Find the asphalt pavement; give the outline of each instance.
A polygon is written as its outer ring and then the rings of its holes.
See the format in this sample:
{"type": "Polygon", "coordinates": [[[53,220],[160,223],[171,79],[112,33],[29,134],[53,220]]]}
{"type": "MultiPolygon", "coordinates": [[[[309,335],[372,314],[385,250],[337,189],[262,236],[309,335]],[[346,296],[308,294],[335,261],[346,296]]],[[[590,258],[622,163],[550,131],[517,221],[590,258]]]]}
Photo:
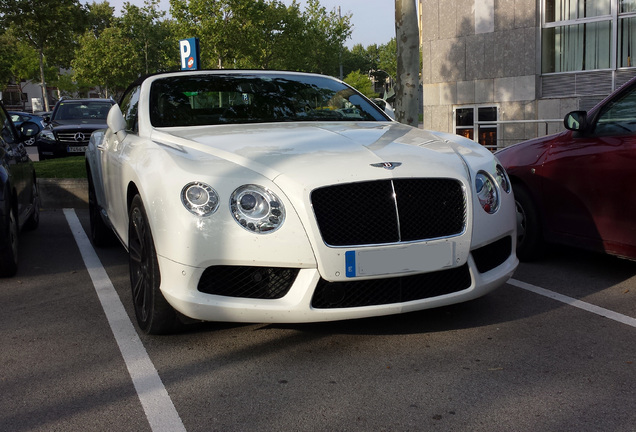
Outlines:
{"type": "Polygon", "coordinates": [[[180,334],[160,337],[137,334],[132,311],[126,250],[121,246],[94,250],[85,240],[89,213],[84,209],[44,209],[38,230],[21,235],[19,272],[15,278],[0,280],[1,325],[0,340],[0,431],[174,431],[594,431],[634,431],[636,423],[636,262],[556,247],[544,261],[521,265],[510,283],[481,299],[448,307],[389,317],[318,324],[284,325],[205,323],[192,325],[180,334]]]}

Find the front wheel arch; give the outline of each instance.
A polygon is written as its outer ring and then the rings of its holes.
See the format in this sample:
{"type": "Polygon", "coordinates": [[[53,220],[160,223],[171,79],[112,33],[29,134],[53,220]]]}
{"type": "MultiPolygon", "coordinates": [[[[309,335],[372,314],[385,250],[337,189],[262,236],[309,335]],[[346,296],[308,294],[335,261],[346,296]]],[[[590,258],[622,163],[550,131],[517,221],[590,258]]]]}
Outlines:
{"type": "Polygon", "coordinates": [[[513,185],[517,218],[517,247],[516,251],[518,258],[522,261],[532,261],[538,259],[542,256],[544,248],[543,231],[543,226],[538,208],[528,189],[521,183],[515,182],[513,185]]]}
{"type": "Polygon", "coordinates": [[[180,322],[178,314],[167,301],[160,290],[161,276],[151,229],[142,200],[139,195],[135,195],[131,201],[129,213],[128,244],[130,278],[133,304],[138,324],[141,330],[148,334],[171,334],[180,328],[180,322]]]}

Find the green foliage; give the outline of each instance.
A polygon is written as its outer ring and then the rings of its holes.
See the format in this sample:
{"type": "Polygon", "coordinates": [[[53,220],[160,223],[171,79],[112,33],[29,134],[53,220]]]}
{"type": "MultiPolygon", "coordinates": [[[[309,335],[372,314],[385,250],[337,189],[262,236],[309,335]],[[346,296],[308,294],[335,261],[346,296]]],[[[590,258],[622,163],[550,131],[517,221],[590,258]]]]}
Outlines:
{"type": "Polygon", "coordinates": [[[358,70],[350,73],[345,77],[344,82],[345,82],[357,90],[361,93],[370,98],[378,97],[378,94],[373,91],[373,84],[369,77],[358,70]]]}
{"type": "Polygon", "coordinates": [[[37,178],[86,178],[85,156],[73,156],[63,158],[51,159],[42,161],[34,162],[34,166],[37,178]]]}
{"type": "Polygon", "coordinates": [[[350,14],[341,18],[335,11],[328,12],[317,0],[309,0],[305,11],[301,11],[299,4],[294,1],[289,7],[277,0],[171,0],[171,14],[174,19],[177,39],[189,37],[199,37],[202,63],[205,68],[245,68],[284,69],[337,74],[339,65],[339,57],[343,44],[351,34],[350,14]]]}
{"type": "Polygon", "coordinates": [[[73,53],[71,48],[74,44],[77,33],[83,31],[85,23],[85,10],[78,0],[0,0],[0,21],[4,29],[12,28],[18,40],[28,43],[37,50],[39,54],[45,56],[49,64],[61,67],[68,67],[73,53]]]}
{"type": "Polygon", "coordinates": [[[93,33],[89,31],[79,38],[79,47],[76,51],[76,56],[72,63],[72,67],[76,76],[85,80],[95,86],[103,87],[104,92],[103,96],[107,97],[114,91],[125,88],[139,75],[139,65],[136,57],[132,54],[135,46],[122,29],[115,27],[110,27],[103,30],[98,38],[94,37],[93,33]]]}
{"type": "Polygon", "coordinates": [[[126,1],[118,17],[108,1],[92,2],[85,7],[83,0],[0,0],[0,22],[5,30],[0,35],[0,84],[11,80],[29,79],[57,86],[63,94],[84,94],[90,86],[100,89],[103,96],[118,94],[140,75],[180,69],[178,40],[193,37],[199,38],[202,68],[279,69],[321,73],[338,77],[341,63],[346,75],[357,70],[366,75],[382,68],[395,78],[395,40],[386,45],[355,46],[350,50],[344,46],[352,33],[351,14],[341,16],[335,9],[330,11],[321,5],[320,0],[307,0],[304,9],[297,0],[288,5],[279,0],[170,0],[170,16],[160,9],[159,0],[146,0],[142,8],[126,1]],[[72,75],[61,74],[60,68],[72,68],[72,75]]]}
{"type": "Polygon", "coordinates": [[[397,76],[397,43],[395,38],[392,38],[391,41],[386,44],[382,45],[379,49],[378,58],[378,68],[384,71],[390,75],[395,80],[397,76]]]}

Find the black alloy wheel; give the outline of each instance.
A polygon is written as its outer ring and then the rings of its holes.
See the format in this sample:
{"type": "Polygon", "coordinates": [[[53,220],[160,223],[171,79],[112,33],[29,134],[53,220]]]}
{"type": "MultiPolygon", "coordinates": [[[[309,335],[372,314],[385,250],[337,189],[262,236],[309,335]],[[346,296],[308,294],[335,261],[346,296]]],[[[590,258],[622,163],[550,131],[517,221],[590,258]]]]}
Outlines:
{"type": "Polygon", "coordinates": [[[160,289],[160,273],[152,235],[145,210],[141,199],[138,194],[133,199],[129,215],[128,246],[130,275],[133,303],[138,324],[141,330],[148,334],[165,334],[174,332],[179,326],[179,319],[176,312],[165,299],[160,289]]]}
{"type": "Polygon", "coordinates": [[[518,258],[522,261],[532,261],[540,258],[543,248],[543,244],[540,220],[538,212],[535,205],[526,189],[518,185],[514,190],[517,218],[517,246],[516,251],[518,258]]]}
{"type": "Polygon", "coordinates": [[[40,202],[39,193],[37,185],[37,181],[33,178],[32,193],[31,199],[33,210],[31,214],[26,222],[23,227],[24,230],[34,230],[38,228],[40,221],[40,202]]]}

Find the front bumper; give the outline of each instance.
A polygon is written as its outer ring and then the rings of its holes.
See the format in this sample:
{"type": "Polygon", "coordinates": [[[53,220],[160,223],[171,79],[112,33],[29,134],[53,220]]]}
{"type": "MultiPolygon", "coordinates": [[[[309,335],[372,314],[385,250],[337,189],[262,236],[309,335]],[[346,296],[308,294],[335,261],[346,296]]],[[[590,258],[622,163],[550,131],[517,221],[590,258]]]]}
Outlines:
{"type": "Polygon", "coordinates": [[[283,295],[259,295],[255,298],[211,294],[200,291],[200,281],[206,269],[185,266],[165,258],[159,257],[162,279],[161,290],[168,301],[176,310],[193,319],[211,321],[266,323],[297,323],[342,320],[395,314],[433,308],[466,301],[480,297],[502,285],[510,278],[518,265],[518,260],[513,252],[514,240],[508,235],[471,253],[466,263],[461,266],[432,272],[344,282],[328,282],[321,278],[317,268],[301,268],[294,272],[295,278],[283,295]]]}

